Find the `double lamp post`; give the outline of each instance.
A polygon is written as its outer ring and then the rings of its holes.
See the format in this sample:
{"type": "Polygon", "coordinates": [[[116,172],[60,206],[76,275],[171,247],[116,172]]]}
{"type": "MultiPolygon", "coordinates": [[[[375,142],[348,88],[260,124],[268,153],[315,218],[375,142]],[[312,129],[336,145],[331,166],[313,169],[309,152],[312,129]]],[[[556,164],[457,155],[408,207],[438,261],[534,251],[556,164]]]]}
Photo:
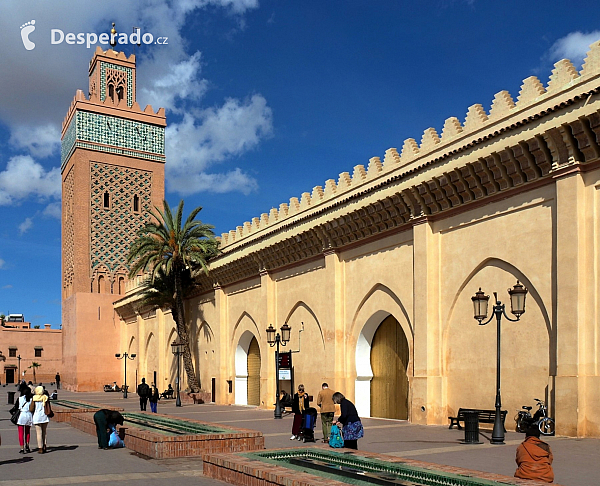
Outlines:
{"type": "Polygon", "coordinates": [[[474,317],[479,323],[479,325],[485,325],[491,322],[495,316],[497,324],[497,348],[495,418],[492,435],[491,444],[504,444],[505,435],[503,422],[501,418],[501,393],[500,389],[501,349],[501,320],[502,316],[512,322],[519,321],[521,316],[525,311],[525,300],[528,290],[517,280],[516,285],[507,291],[510,297],[511,307],[511,312],[517,319],[513,319],[509,318],[505,310],[505,305],[500,302],[496,292],[494,292],[495,303],[492,309],[492,314],[486,322],[481,322],[487,319],[489,295],[486,296],[480,288],[472,298],[474,309],[474,317]]]}
{"type": "Polygon", "coordinates": [[[177,360],[177,387],[176,394],[177,392],[176,401],[176,407],[181,407],[182,405],[180,394],[180,358],[184,353],[184,344],[180,341],[179,336],[176,340],[171,343],[172,351],[173,355],[175,355],[177,360]]]}
{"type": "Polygon", "coordinates": [[[121,356],[119,353],[115,354],[115,358],[124,360],[124,379],[123,394],[123,398],[126,399],[128,398],[127,375],[127,361],[135,359],[136,355],[137,354],[130,354],[126,352],[121,356]]]}
{"type": "Polygon", "coordinates": [[[270,324],[266,331],[267,337],[267,341],[270,347],[276,346],[275,354],[276,372],[276,398],[274,416],[275,419],[282,419],[282,413],[280,401],[279,367],[279,349],[280,345],[285,346],[290,339],[291,327],[285,322],[281,329],[281,336],[271,324],[270,324]]]}

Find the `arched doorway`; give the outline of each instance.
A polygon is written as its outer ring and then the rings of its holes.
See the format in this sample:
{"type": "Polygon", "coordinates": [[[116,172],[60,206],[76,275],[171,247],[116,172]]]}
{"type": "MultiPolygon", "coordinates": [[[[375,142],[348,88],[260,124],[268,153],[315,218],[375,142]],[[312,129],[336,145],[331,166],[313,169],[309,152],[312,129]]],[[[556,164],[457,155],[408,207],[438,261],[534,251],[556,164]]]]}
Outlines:
{"type": "Polygon", "coordinates": [[[248,373],[247,378],[247,404],[258,406],[260,405],[260,376],[261,360],[259,344],[255,337],[253,337],[248,348],[247,361],[247,369],[248,373]]]}
{"type": "Polygon", "coordinates": [[[408,399],[409,385],[407,373],[409,354],[408,341],[398,321],[391,315],[383,320],[377,329],[372,339],[370,357],[373,376],[371,382],[370,405],[371,416],[376,417],[408,420],[408,399]]]}

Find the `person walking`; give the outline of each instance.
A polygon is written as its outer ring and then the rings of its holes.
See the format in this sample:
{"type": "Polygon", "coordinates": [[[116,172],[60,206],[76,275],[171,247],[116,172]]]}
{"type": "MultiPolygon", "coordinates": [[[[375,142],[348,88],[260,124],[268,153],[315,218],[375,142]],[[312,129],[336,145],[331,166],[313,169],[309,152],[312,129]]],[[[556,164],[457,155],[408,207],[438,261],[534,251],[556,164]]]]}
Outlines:
{"type": "Polygon", "coordinates": [[[357,439],[364,437],[364,430],[356,409],[353,403],[344,397],[343,393],[335,392],[332,397],[334,403],[340,405],[340,415],[336,423],[338,426],[342,425],[342,433],[344,440],[344,447],[347,448],[357,450],[357,439]]]}
{"type": "Polygon", "coordinates": [[[61,378],[59,373],[58,370],[55,376],[56,387],[58,391],[61,387],[61,378]]]}
{"type": "Polygon", "coordinates": [[[303,383],[298,386],[298,392],[294,394],[292,406],[292,411],[294,414],[294,418],[292,428],[292,434],[289,440],[295,440],[293,439],[301,440],[300,432],[302,423],[302,418],[304,411],[308,408],[310,404],[308,399],[308,395],[305,391],[303,383]]]}
{"type": "Polygon", "coordinates": [[[328,442],[330,431],[332,424],[335,411],[335,405],[332,398],[334,393],[329,387],[327,383],[322,383],[322,389],[319,393],[317,399],[317,404],[320,408],[323,437],[323,442],[328,442]]]}
{"type": "Polygon", "coordinates": [[[143,377],[140,384],[137,388],[137,393],[139,397],[140,401],[140,411],[146,411],[147,403],[150,391],[149,387],[146,383],[143,377]]]}
{"type": "Polygon", "coordinates": [[[151,383],[151,385],[149,395],[149,400],[152,414],[153,413],[157,413],[157,403],[160,398],[160,395],[158,390],[154,383],[151,383]]]}
{"type": "Polygon", "coordinates": [[[124,419],[122,415],[117,411],[102,409],[95,413],[93,417],[96,428],[98,443],[98,448],[106,450],[109,448],[109,437],[107,432],[111,425],[116,427],[116,424],[123,425],[124,419]]]}
{"type": "Polygon", "coordinates": [[[44,389],[41,385],[35,388],[35,393],[32,399],[32,403],[34,407],[33,411],[32,422],[35,427],[38,446],[38,453],[47,453],[47,428],[49,419],[45,411],[45,406],[48,400],[48,396],[44,394],[44,389]]]}
{"type": "Polygon", "coordinates": [[[19,438],[19,443],[21,447],[20,454],[29,453],[31,452],[30,447],[30,431],[33,424],[32,419],[32,414],[29,409],[33,396],[29,387],[23,382],[19,386],[20,395],[21,394],[18,400],[18,407],[20,411],[19,417],[17,422],[19,438]]]}
{"type": "Polygon", "coordinates": [[[539,439],[540,435],[540,431],[537,423],[533,423],[526,431],[526,439],[517,447],[516,456],[517,469],[514,476],[521,479],[534,480],[550,483],[554,481],[554,475],[552,466],[553,456],[549,445],[539,439]]]}

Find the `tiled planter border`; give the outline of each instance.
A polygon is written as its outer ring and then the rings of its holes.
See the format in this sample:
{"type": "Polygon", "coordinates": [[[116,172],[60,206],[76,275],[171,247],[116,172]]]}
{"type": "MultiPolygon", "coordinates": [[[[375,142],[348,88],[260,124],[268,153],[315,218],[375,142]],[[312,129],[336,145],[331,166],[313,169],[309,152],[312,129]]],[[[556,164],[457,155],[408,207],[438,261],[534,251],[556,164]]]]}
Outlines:
{"type": "MultiPolygon", "coordinates": [[[[90,413],[92,411],[88,408],[69,408],[63,407],[51,401],[52,409],[54,413],[54,417],[51,420],[55,422],[62,422],[71,423],[71,416],[74,414],[86,413],[90,413]]],[[[97,403],[87,402],[77,400],[77,402],[83,404],[87,405],[101,409],[115,410],[123,413],[124,409],[123,408],[107,406],[102,404],[97,403]]]]}
{"type": "MultiPolygon", "coordinates": [[[[231,433],[186,435],[176,436],[167,436],[138,428],[126,426],[125,431],[125,443],[126,447],[145,456],[155,459],[162,459],[195,456],[201,456],[206,453],[243,452],[255,451],[264,449],[264,438],[261,432],[245,429],[231,429],[231,433]]],[[[93,420],[93,413],[81,413],[72,415],[70,425],[91,435],[96,435],[96,429],[93,420]]],[[[149,414],[182,421],[228,429],[231,427],[222,425],[159,414],[149,414]]]]}
{"type": "MultiPolygon", "coordinates": [[[[212,454],[208,453],[203,456],[203,475],[240,486],[348,486],[348,484],[322,477],[259,461],[245,457],[240,454],[212,454]]],[[[523,486],[547,486],[548,483],[528,480],[522,480],[517,478],[456,467],[435,464],[421,461],[386,455],[360,451],[354,453],[362,457],[395,463],[402,463],[410,466],[456,474],[467,475],[476,478],[499,482],[506,485],[523,486]]],[[[341,452],[354,452],[347,449],[337,449],[341,452]]],[[[316,447],[328,449],[327,445],[316,447]]]]}

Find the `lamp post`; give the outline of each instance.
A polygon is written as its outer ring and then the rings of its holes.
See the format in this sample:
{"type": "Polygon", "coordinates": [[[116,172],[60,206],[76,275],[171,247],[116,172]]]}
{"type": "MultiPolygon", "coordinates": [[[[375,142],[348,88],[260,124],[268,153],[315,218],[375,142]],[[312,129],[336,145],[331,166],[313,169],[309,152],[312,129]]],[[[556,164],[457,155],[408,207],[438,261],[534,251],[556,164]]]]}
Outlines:
{"type": "Polygon", "coordinates": [[[21,371],[20,364],[21,358],[20,353],[17,357],[18,361],[18,376],[19,376],[18,381],[20,384],[21,380],[21,371]]]}
{"type": "Polygon", "coordinates": [[[505,310],[505,305],[498,300],[497,293],[494,291],[495,304],[493,305],[492,314],[486,322],[481,322],[487,318],[489,296],[486,296],[481,289],[471,298],[474,306],[474,317],[479,323],[479,325],[488,325],[496,316],[497,326],[497,359],[496,382],[495,417],[492,437],[490,443],[498,445],[504,444],[504,427],[501,418],[501,381],[500,376],[501,364],[501,322],[502,314],[508,320],[512,322],[519,321],[521,316],[525,311],[525,298],[528,291],[517,279],[516,285],[508,291],[511,303],[511,313],[516,316],[516,319],[509,318],[505,310]]]}
{"type": "Polygon", "coordinates": [[[180,395],[180,359],[179,357],[183,354],[184,350],[184,344],[177,338],[171,345],[173,354],[176,356],[177,362],[177,388],[176,407],[181,407],[182,405],[180,395]]]}
{"type": "Polygon", "coordinates": [[[267,335],[267,341],[270,347],[276,346],[275,354],[276,370],[276,399],[274,415],[275,419],[282,419],[282,414],[280,402],[279,377],[279,349],[280,345],[285,346],[290,339],[291,327],[285,322],[281,329],[281,335],[275,331],[271,323],[266,331],[267,335]]]}
{"type": "Polygon", "coordinates": [[[120,353],[115,354],[115,358],[124,360],[124,379],[123,394],[123,398],[126,399],[128,398],[127,383],[127,361],[130,360],[134,360],[136,356],[137,355],[133,353],[131,354],[125,352],[123,355],[119,354],[120,353]]]}

